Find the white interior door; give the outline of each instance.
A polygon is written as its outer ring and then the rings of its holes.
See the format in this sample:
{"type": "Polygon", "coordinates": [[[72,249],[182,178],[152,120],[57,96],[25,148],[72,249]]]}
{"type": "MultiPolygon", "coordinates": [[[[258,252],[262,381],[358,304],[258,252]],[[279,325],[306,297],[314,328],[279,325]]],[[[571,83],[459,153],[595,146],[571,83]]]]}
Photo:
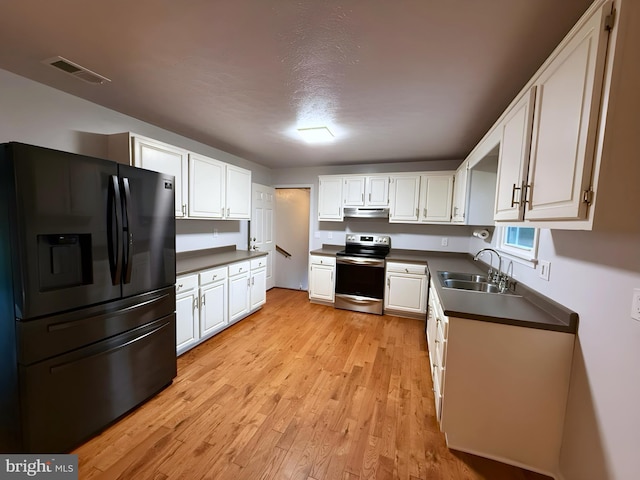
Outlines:
{"type": "Polygon", "coordinates": [[[252,204],[252,213],[249,248],[252,250],[267,252],[266,289],[272,289],[275,285],[274,259],[275,247],[275,189],[260,184],[252,183],[252,190],[253,199],[252,204]]]}

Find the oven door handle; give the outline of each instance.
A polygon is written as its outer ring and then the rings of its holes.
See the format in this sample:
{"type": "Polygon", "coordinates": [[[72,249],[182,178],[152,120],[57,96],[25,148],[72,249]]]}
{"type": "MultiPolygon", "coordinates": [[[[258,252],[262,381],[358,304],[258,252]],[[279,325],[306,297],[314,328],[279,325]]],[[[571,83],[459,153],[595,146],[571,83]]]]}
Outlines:
{"type": "Polygon", "coordinates": [[[363,266],[380,267],[384,267],[385,263],[384,259],[374,259],[355,257],[336,257],[336,264],[356,265],[363,266]]]}

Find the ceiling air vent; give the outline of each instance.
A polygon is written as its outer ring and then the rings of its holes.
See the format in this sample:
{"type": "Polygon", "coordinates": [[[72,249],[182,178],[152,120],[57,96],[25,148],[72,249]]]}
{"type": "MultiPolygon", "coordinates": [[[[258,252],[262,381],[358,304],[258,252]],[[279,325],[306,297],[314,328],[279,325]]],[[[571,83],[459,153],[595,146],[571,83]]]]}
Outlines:
{"type": "Polygon", "coordinates": [[[91,84],[102,84],[106,82],[111,82],[111,80],[60,56],[56,56],[42,61],[47,64],[75,77],[91,84]]]}

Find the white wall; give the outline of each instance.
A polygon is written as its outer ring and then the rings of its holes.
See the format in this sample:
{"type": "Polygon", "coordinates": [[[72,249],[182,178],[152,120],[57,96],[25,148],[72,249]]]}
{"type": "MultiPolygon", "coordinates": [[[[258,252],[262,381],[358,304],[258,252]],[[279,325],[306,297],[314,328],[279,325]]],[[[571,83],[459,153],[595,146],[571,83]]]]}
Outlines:
{"type": "MultiPolygon", "coordinates": [[[[539,259],[551,261],[549,282],[539,279],[537,270],[516,263],[514,271],[518,280],[579,314],[578,340],[575,348],[561,459],[561,472],[566,480],[631,480],[640,478],[640,329],[640,323],[630,318],[632,294],[633,288],[640,288],[640,235],[591,232],[540,230],[539,259]]],[[[488,245],[484,242],[472,237],[469,252],[474,253],[488,245]]],[[[491,240],[495,247],[496,238],[491,240]]]]}
{"type": "MultiPolygon", "coordinates": [[[[152,125],[0,69],[0,143],[15,141],[102,158],[107,158],[107,134],[130,131],[174,145],[239,166],[252,170],[253,182],[271,185],[270,169],[152,125]]],[[[247,221],[218,221],[178,220],[176,245],[178,251],[206,248],[229,245],[235,245],[240,249],[247,249],[247,221]],[[218,230],[218,234],[214,236],[214,229],[218,230]]]]}

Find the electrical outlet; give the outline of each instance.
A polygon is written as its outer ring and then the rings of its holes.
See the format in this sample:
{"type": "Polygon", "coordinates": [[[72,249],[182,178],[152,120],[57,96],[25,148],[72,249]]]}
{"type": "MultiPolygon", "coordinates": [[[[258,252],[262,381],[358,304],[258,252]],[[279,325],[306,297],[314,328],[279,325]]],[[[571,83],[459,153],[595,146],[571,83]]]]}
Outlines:
{"type": "Polygon", "coordinates": [[[640,322],[640,288],[638,288],[634,289],[632,304],[631,317],[636,320],[640,322]]]}
{"type": "Polygon", "coordinates": [[[327,234],[327,238],[330,239],[334,238],[333,237],[333,233],[332,232],[328,232],[327,234]]]}
{"type": "Polygon", "coordinates": [[[447,237],[443,237],[441,241],[441,246],[446,247],[448,246],[448,239],[447,237]]]}
{"type": "Polygon", "coordinates": [[[539,270],[538,273],[539,277],[547,281],[549,281],[550,275],[550,262],[548,261],[540,260],[538,263],[539,270]]]}

